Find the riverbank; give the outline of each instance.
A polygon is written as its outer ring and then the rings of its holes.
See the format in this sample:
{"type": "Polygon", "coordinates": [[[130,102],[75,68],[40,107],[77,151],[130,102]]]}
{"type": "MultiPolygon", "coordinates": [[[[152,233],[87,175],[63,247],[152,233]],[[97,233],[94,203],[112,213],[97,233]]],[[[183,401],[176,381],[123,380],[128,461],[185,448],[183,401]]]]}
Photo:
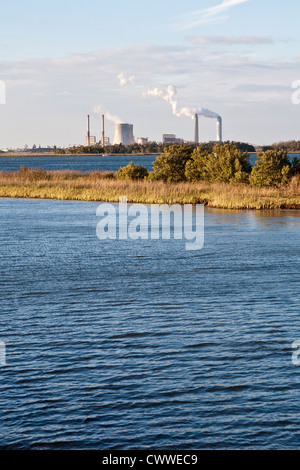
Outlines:
{"type": "Polygon", "coordinates": [[[166,183],[159,181],[127,181],[107,178],[105,173],[95,172],[85,173],[78,171],[65,170],[61,171],[50,171],[26,169],[20,172],[0,172],[0,197],[17,198],[29,198],[90,201],[119,202],[119,196],[127,196],[129,203],[160,204],[203,204],[209,207],[225,209],[265,210],[280,209],[300,209],[300,189],[299,180],[293,182],[288,186],[280,188],[253,188],[248,185],[235,185],[220,183],[166,183]]]}

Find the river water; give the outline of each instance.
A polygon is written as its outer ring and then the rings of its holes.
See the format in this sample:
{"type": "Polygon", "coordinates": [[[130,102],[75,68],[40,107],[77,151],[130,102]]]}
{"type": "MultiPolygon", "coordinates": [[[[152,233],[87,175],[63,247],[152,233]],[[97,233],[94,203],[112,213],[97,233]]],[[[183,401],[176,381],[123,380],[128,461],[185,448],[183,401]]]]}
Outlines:
{"type": "Polygon", "coordinates": [[[1,280],[0,301],[0,340],[6,344],[6,365],[0,366],[0,447],[11,449],[177,449],[299,449],[300,435],[300,368],[292,363],[292,343],[300,337],[299,318],[300,288],[299,211],[260,212],[205,210],[205,245],[201,251],[186,251],[184,240],[99,240],[96,235],[98,203],[38,200],[0,199],[1,280]]]}
{"type": "MultiPolygon", "coordinates": [[[[0,156],[0,171],[19,171],[21,166],[26,166],[32,168],[39,168],[47,170],[63,170],[67,169],[85,171],[93,171],[97,170],[106,171],[116,171],[121,167],[128,165],[132,161],[136,164],[146,166],[150,172],[153,170],[153,163],[158,155],[144,155],[140,156],[132,155],[125,155],[103,156],[96,155],[72,156],[42,156],[39,155],[35,156],[9,157],[0,156]]],[[[257,159],[256,155],[251,154],[249,159],[251,164],[254,165],[257,159]]],[[[294,154],[291,158],[296,156],[300,159],[300,154],[294,154]]]]}

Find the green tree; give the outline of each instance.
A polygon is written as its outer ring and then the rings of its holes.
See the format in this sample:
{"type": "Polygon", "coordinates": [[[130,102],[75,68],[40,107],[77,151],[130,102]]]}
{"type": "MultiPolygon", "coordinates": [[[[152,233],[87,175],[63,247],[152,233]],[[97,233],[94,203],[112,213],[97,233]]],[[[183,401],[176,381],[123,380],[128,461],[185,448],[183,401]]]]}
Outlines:
{"type": "Polygon", "coordinates": [[[146,167],[142,165],[136,165],[132,162],[131,162],[125,167],[123,167],[119,169],[116,175],[117,180],[118,179],[129,180],[135,180],[144,179],[149,175],[148,171],[146,167]]]}
{"type": "Polygon", "coordinates": [[[226,183],[247,183],[251,169],[249,162],[249,155],[238,148],[233,144],[227,143],[225,144],[218,144],[213,147],[213,151],[211,153],[200,147],[193,152],[191,161],[186,164],[186,176],[189,181],[225,182],[226,183]]]}
{"type": "Polygon", "coordinates": [[[172,145],[168,147],[164,147],[164,153],[160,156],[156,158],[153,165],[154,171],[152,175],[152,179],[163,180],[167,182],[177,182],[186,180],[185,173],[185,167],[187,162],[191,159],[192,151],[189,145],[172,145]]]}
{"type": "Polygon", "coordinates": [[[270,186],[274,186],[288,183],[289,180],[293,173],[292,169],[292,165],[288,157],[286,152],[282,150],[268,150],[268,151],[259,153],[258,158],[250,176],[250,184],[257,187],[270,186]]]}
{"type": "Polygon", "coordinates": [[[197,147],[194,151],[190,160],[186,162],[185,172],[185,176],[188,181],[208,181],[208,176],[206,167],[209,157],[209,151],[202,147],[197,147]]]}

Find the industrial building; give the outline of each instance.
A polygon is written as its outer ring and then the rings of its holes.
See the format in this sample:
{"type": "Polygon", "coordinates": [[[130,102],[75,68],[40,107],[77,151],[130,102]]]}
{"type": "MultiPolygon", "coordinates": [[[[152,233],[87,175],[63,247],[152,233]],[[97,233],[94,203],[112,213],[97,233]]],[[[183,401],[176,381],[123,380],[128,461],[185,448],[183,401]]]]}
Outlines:
{"type": "Polygon", "coordinates": [[[148,138],[140,137],[138,138],[137,139],[137,143],[141,145],[143,145],[147,144],[149,140],[148,138]]]}
{"type": "Polygon", "coordinates": [[[175,134],[163,134],[163,136],[162,140],[164,144],[169,143],[182,143],[184,142],[183,139],[181,139],[177,138],[175,134]]]}

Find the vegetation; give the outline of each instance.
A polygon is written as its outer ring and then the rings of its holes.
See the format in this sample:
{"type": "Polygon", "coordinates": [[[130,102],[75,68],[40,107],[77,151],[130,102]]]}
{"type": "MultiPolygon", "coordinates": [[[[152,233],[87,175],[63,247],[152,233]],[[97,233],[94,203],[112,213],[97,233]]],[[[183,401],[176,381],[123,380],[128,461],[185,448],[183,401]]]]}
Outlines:
{"type": "Polygon", "coordinates": [[[249,163],[249,154],[231,143],[213,145],[212,150],[207,146],[172,145],[164,147],[164,153],[154,161],[154,171],[150,174],[145,166],[136,165],[132,162],[115,173],[97,171],[86,173],[78,171],[47,171],[40,169],[32,169],[22,166],[20,171],[10,173],[0,172],[0,197],[40,198],[118,202],[120,196],[126,195],[129,202],[156,204],[190,203],[194,204],[199,203],[214,207],[234,209],[274,209],[287,208],[300,209],[300,161],[296,158],[291,162],[284,150],[269,150],[258,154],[258,159],[253,169],[249,163]]]}
{"type": "Polygon", "coordinates": [[[186,180],[185,174],[185,170],[186,164],[190,161],[192,153],[190,146],[184,145],[173,145],[168,148],[165,148],[165,153],[156,159],[153,165],[154,171],[151,179],[162,180],[168,182],[177,182],[186,180]]]}
{"type": "Polygon", "coordinates": [[[258,159],[254,167],[250,176],[250,185],[259,187],[270,186],[274,186],[282,184],[287,184],[290,179],[292,175],[292,165],[289,160],[286,153],[280,149],[280,151],[274,150],[269,150],[258,154],[258,159]]]}
{"type": "Polygon", "coordinates": [[[118,202],[120,196],[126,195],[129,202],[151,204],[172,204],[176,203],[187,204],[204,204],[210,207],[229,209],[300,209],[300,176],[293,176],[288,185],[274,187],[267,187],[261,188],[253,187],[248,184],[211,183],[203,182],[186,182],[170,183],[162,181],[140,180],[122,180],[112,176],[106,177],[110,173],[95,172],[85,173],[78,171],[63,170],[59,171],[46,171],[38,169],[28,169],[23,167],[21,171],[8,173],[0,171],[0,197],[31,198],[67,200],[118,202]]]}
{"type": "MultiPolygon", "coordinates": [[[[127,146],[121,145],[123,144],[102,146],[98,144],[94,146],[73,146],[66,149],[60,148],[56,148],[55,153],[59,155],[70,154],[78,155],[89,154],[126,154],[130,155],[139,154],[160,154],[165,151],[165,149],[174,145],[173,143],[165,144],[154,142],[148,142],[144,144],[135,143],[127,146]]],[[[242,151],[255,152],[255,147],[249,144],[241,142],[230,142],[242,151]]],[[[211,152],[212,152],[215,143],[204,143],[200,146],[211,152]]],[[[187,144],[183,144],[193,150],[201,145],[193,142],[187,144]]]]}
{"type": "Polygon", "coordinates": [[[185,175],[188,181],[193,181],[222,182],[229,183],[247,183],[251,172],[251,167],[249,163],[249,155],[241,151],[235,146],[231,144],[227,144],[223,145],[218,145],[214,146],[212,154],[200,148],[200,147],[193,152],[192,159],[186,164],[185,175]]]}
{"type": "Polygon", "coordinates": [[[291,162],[284,151],[270,150],[266,152],[262,152],[258,155],[258,159],[253,169],[249,163],[249,154],[241,150],[233,144],[227,143],[214,145],[211,153],[206,147],[196,147],[192,153],[191,148],[185,145],[174,145],[166,149],[164,153],[154,161],[154,173],[149,177],[153,180],[162,180],[166,182],[177,182],[186,181],[195,182],[200,181],[214,183],[229,183],[234,184],[249,183],[256,187],[283,185],[288,183],[292,177],[300,173],[300,161],[296,158],[291,162]]]}
{"type": "Polygon", "coordinates": [[[137,165],[132,162],[130,162],[130,164],[125,167],[120,168],[117,173],[116,176],[117,179],[130,180],[138,180],[145,179],[149,174],[149,173],[146,167],[142,165],[137,165]]]}

